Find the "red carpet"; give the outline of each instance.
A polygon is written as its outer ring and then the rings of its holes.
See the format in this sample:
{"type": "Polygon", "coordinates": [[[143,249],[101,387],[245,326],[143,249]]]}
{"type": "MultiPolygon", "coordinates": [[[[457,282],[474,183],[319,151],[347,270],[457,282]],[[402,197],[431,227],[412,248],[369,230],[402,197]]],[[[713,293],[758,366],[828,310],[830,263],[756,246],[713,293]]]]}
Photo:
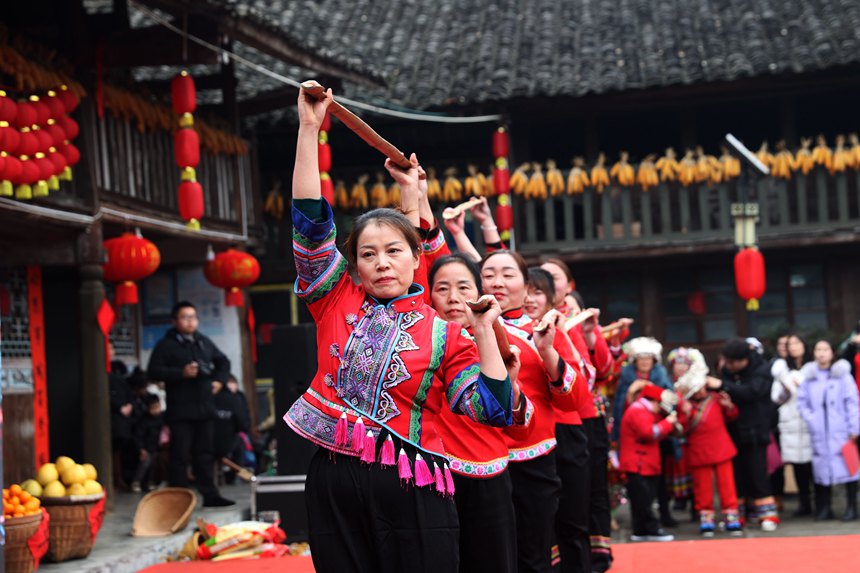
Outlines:
{"type": "Polygon", "coordinates": [[[836,536],[702,540],[673,542],[612,545],[615,559],[611,573],[721,573],[725,572],[748,573],[764,572],[801,573],[825,572],[830,573],[857,573],[860,569],[860,535],[836,536]]]}
{"type": "MultiPolygon", "coordinates": [[[[610,573],[765,573],[769,572],[790,573],[857,573],[860,569],[860,535],[836,536],[706,540],[659,543],[626,544],[614,545],[615,564],[610,573]]],[[[231,573],[240,570],[244,573],[314,573],[310,557],[285,557],[247,561],[166,563],[145,569],[145,573],[231,573]]]]}

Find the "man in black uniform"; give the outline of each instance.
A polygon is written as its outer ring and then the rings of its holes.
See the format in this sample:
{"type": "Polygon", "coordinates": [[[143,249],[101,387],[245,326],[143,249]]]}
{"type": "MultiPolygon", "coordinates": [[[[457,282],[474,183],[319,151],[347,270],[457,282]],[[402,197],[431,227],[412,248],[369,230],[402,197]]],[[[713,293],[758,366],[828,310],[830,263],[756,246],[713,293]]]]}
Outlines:
{"type": "Polygon", "coordinates": [[[188,464],[192,463],[197,488],[203,496],[204,507],[233,505],[233,501],[223,498],[214,483],[214,461],[213,450],[215,407],[213,399],[213,384],[223,385],[229,376],[230,361],[211,340],[197,331],[199,323],[195,306],[188,301],[180,301],[173,308],[173,326],[157,344],[150,358],[148,372],[150,380],[165,381],[167,397],[166,420],[170,429],[170,444],[169,473],[171,486],[188,487],[188,464]]]}

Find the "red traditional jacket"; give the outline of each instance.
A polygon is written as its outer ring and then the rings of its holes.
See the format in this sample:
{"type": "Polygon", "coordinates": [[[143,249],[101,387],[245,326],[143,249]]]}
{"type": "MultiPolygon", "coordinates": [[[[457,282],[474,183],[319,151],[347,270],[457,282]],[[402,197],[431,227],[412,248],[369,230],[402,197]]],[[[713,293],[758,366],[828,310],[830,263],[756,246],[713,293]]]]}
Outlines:
{"type": "Polygon", "coordinates": [[[693,408],[689,415],[683,415],[683,408],[678,408],[679,421],[684,428],[687,435],[687,440],[684,457],[689,467],[709,466],[733,459],[738,452],[726,428],[726,423],[732,421],[737,418],[739,412],[737,406],[733,404],[728,408],[723,407],[714,393],[708,393],[707,397],[699,402],[690,402],[693,408]]]}
{"type": "Polygon", "coordinates": [[[660,459],[659,441],[666,438],[673,429],[672,424],[651,410],[651,404],[647,399],[641,398],[629,406],[622,419],[620,433],[620,471],[635,473],[645,476],[660,475],[662,471],[660,459]]]}
{"type": "MultiPolygon", "coordinates": [[[[521,368],[518,379],[521,388],[531,404],[533,416],[526,427],[513,426],[506,428],[502,434],[509,451],[509,460],[513,462],[525,461],[547,454],[556,446],[555,433],[555,411],[575,414],[582,400],[590,401],[587,384],[582,383],[584,376],[575,360],[570,341],[559,333],[555,337],[554,346],[564,363],[560,384],[556,386],[550,381],[542,360],[530,338],[534,322],[519,309],[505,314],[503,320],[510,344],[520,347],[521,368]]],[[[427,258],[427,266],[431,267],[435,260],[451,253],[440,231],[424,244],[424,253],[427,258]]],[[[475,452],[485,450],[481,445],[462,442],[463,452],[475,447],[475,452]]],[[[449,438],[445,437],[446,449],[449,438]]]]}
{"type": "Polygon", "coordinates": [[[517,381],[534,406],[534,418],[527,431],[522,433],[506,432],[505,436],[509,451],[509,457],[512,462],[527,461],[546,454],[556,447],[555,430],[556,417],[553,411],[556,406],[563,411],[576,411],[582,396],[581,388],[587,386],[571,351],[570,341],[559,333],[555,336],[553,345],[563,363],[561,378],[556,381],[551,380],[543,362],[531,337],[535,321],[523,314],[521,308],[504,314],[503,321],[511,345],[516,345],[521,351],[520,358],[521,366],[517,381]]]}
{"type": "Polygon", "coordinates": [[[576,327],[566,331],[567,344],[576,349],[576,353],[571,352],[574,356],[579,355],[578,369],[583,373],[583,379],[587,384],[580,384],[575,390],[577,394],[577,408],[573,410],[563,409],[555,405],[554,410],[557,423],[572,425],[581,425],[583,419],[598,417],[590,391],[593,383],[595,369],[591,363],[587,345],[580,330],[576,327]]]}
{"type": "MultiPolygon", "coordinates": [[[[507,432],[514,436],[527,435],[529,426],[534,418],[534,406],[524,393],[525,404],[523,420],[518,424],[516,419],[511,426],[501,429],[475,423],[463,416],[457,415],[443,408],[436,422],[441,435],[446,453],[450,460],[450,469],[454,472],[469,478],[488,478],[499,474],[507,467],[509,459],[508,447],[504,436],[507,432]]],[[[424,266],[429,269],[437,259],[450,254],[442,233],[431,233],[430,239],[423,242],[424,266]]],[[[416,280],[426,280],[426,273],[416,276],[416,280]]],[[[429,286],[426,282],[421,284],[429,291],[429,286]]]]}
{"type": "Polygon", "coordinates": [[[322,447],[348,455],[360,455],[362,440],[352,438],[356,426],[371,439],[378,437],[382,428],[426,453],[443,456],[444,449],[435,422],[444,406],[483,424],[510,426],[512,395],[510,381],[490,383],[481,375],[477,348],[461,326],[443,321],[424,299],[424,289],[414,283],[409,293],[383,304],[370,296],[349,278],[344,258],[336,248],[331,208],[323,201],[323,220],[312,220],[294,206],[292,212],[294,231],[294,252],[298,274],[295,291],[306,301],[317,325],[318,369],[307,391],[284,416],[286,423],[299,434],[322,447]],[[346,431],[338,431],[338,424],[343,416],[346,431]]]}

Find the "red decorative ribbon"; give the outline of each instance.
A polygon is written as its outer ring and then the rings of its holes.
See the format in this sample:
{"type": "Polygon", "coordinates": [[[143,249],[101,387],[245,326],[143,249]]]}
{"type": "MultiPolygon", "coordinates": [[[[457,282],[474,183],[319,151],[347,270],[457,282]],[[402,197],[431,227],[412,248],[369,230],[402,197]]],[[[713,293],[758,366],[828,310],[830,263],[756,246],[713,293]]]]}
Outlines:
{"type": "Polygon", "coordinates": [[[109,337],[110,330],[115,320],[116,316],[115,312],[106,298],[103,299],[96,316],[98,326],[104,337],[105,343],[105,349],[106,371],[111,372],[111,364],[109,346],[110,342],[109,337]]]}
{"type": "Polygon", "coordinates": [[[48,415],[44,326],[44,316],[41,267],[31,265],[27,270],[27,288],[29,319],[29,332],[31,351],[32,370],[34,393],[34,450],[35,464],[37,468],[50,461],[49,440],[49,424],[48,415]]]}

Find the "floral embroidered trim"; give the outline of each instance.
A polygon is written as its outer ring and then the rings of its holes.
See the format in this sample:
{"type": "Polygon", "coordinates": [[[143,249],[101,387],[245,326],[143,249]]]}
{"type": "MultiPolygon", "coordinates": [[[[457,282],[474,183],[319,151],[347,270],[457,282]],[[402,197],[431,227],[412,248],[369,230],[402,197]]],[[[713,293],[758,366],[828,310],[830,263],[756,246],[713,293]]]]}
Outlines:
{"type": "Polygon", "coordinates": [[[471,477],[489,477],[501,473],[508,466],[508,457],[501,458],[487,462],[477,462],[460,459],[449,455],[451,461],[450,468],[453,472],[471,477]]]}
{"type": "Polygon", "coordinates": [[[570,393],[576,380],[576,373],[570,365],[565,362],[565,368],[561,378],[562,384],[558,386],[550,385],[549,384],[550,392],[557,395],[565,395],[570,393]]]}
{"type": "Polygon", "coordinates": [[[556,447],[557,442],[555,438],[550,438],[532,446],[524,448],[509,449],[509,460],[512,462],[521,462],[536,458],[546,454],[556,447]]]}
{"type": "Polygon", "coordinates": [[[445,240],[444,233],[440,231],[434,239],[429,240],[422,242],[422,248],[424,253],[429,255],[438,252],[445,244],[445,240]]]}

